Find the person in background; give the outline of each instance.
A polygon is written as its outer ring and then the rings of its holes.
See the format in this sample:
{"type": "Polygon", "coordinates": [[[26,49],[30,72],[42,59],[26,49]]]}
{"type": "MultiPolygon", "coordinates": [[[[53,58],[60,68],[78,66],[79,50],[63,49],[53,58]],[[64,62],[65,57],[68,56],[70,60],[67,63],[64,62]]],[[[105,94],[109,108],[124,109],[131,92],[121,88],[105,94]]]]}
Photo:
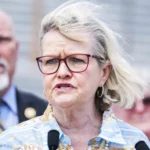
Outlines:
{"type": "Polygon", "coordinates": [[[15,70],[18,54],[18,49],[19,45],[15,38],[14,32],[13,29],[13,25],[12,20],[4,11],[0,10],[0,133],[4,130],[21,122],[36,116],[41,115],[47,106],[47,102],[42,99],[30,93],[24,92],[19,90],[13,83],[13,76],[15,72],[15,70]]]}
{"type": "Polygon", "coordinates": [[[125,108],[127,107],[131,107],[135,100],[135,98],[142,98],[147,85],[136,75],[124,57],[117,39],[117,35],[100,19],[102,13],[99,11],[102,6],[86,1],[68,1],[64,4],[63,4],[44,17],[41,24],[40,36],[41,56],[36,59],[40,70],[43,75],[44,91],[45,96],[49,103],[49,104],[43,115],[27,121],[8,130],[0,135],[0,150],[6,149],[9,150],[13,149],[28,150],[33,149],[46,150],[54,148],[60,150],[99,150],[97,149],[112,150],[118,149],[129,150],[134,149],[135,145],[140,141],[144,141],[150,147],[149,141],[145,134],[140,130],[116,118],[111,107],[114,102],[119,104],[125,108]],[[60,133],[55,142],[58,140],[58,145],[53,145],[52,141],[48,133],[54,131],[60,133]]]}
{"type": "Polygon", "coordinates": [[[150,118],[149,120],[150,116],[150,91],[147,91],[143,99],[136,102],[135,102],[134,106],[130,109],[123,109],[116,105],[113,106],[113,110],[114,110],[116,116],[119,118],[140,129],[146,134],[150,141],[150,118]]]}

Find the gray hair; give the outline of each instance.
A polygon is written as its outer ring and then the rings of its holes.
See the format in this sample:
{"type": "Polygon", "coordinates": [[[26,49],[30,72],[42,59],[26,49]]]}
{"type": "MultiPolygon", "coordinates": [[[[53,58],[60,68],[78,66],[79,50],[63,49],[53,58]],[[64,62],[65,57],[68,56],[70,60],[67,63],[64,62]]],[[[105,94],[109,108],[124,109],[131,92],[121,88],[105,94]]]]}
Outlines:
{"type": "Polygon", "coordinates": [[[146,89],[145,82],[138,77],[129,64],[125,58],[125,55],[122,50],[118,41],[118,35],[109,28],[100,18],[100,12],[97,10],[101,10],[101,6],[87,1],[71,2],[69,1],[60,6],[50,13],[46,15],[42,21],[40,33],[40,42],[42,46],[42,40],[44,36],[48,31],[53,30],[57,30],[64,35],[70,39],[75,40],[81,42],[87,40],[85,35],[90,33],[92,36],[94,54],[104,59],[98,61],[101,65],[105,65],[109,62],[111,63],[112,67],[109,77],[104,86],[104,90],[103,97],[99,99],[95,96],[96,106],[99,110],[105,110],[104,106],[101,106],[102,103],[109,107],[113,103],[118,103],[122,107],[126,108],[130,108],[134,103],[136,99],[142,99],[144,92],[146,89]]]}

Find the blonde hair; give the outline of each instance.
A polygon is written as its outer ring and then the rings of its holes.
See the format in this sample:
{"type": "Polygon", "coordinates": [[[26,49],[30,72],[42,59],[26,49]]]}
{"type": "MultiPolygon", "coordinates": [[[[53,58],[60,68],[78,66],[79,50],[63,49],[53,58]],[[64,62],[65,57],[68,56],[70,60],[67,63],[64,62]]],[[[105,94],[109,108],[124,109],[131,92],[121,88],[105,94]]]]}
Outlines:
{"type": "MultiPolygon", "coordinates": [[[[90,33],[92,35],[91,42],[93,42],[93,50],[95,55],[99,56],[105,60],[99,60],[100,65],[105,65],[108,61],[111,63],[112,67],[109,77],[104,86],[104,91],[102,99],[104,103],[109,105],[109,106],[113,103],[117,103],[121,106],[125,108],[130,108],[133,104],[136,99],[141,99],[143,98],[146,85],[144,81],[138,77],[125,58],[125,54],[123,52],[117,39],[119,36],[108,27],[100,18],[100,11],[102,6],[86,1],[70,1],[63,4],[50,13],[46,15],[42,21],[40,33],[41,44],[42,44],[42,40],[45,34],[50,30],[57,30],[64,35],[70,39],[75,40],[81,42],[87,40],[85,35],[90,33]]],[[[95,103],[97,105],[101,102],[95,103]]],[[[99,109],[100,106],[96,106],[99,109]]],[[[94,100],[97,101],[97,98],[94,100]]]]}

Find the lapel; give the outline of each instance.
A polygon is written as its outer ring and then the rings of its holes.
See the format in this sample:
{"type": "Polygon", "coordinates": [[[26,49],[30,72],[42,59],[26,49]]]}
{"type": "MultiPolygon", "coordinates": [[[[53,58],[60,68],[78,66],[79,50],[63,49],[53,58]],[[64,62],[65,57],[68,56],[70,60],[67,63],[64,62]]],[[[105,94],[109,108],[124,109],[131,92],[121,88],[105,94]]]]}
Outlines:
{"type": "Polygon", "coordinates": [[[16,90],[16,95],[17,101],[18,115],[19,123],[27,120],[27,119],[24,114],[24,112],[27,107],[27,102],[23,99],[25,99],[25,95],[23,95],[17,88],[16,90]]]}

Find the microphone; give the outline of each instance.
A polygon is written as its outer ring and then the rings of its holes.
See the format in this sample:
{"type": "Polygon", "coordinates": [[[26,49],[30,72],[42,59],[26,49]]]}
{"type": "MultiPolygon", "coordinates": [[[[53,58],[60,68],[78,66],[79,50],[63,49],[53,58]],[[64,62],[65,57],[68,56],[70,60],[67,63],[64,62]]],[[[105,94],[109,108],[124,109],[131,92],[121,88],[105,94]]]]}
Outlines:
{"type": "Polygon", "coordinates": [[[135,146],[136,150],[150,150],[149,148],[144,141],[140,141],[138,142],[137,142],[135,146]]]}
{"type": "Polygon", "coordinates": [[[50,130],[48,133],[48,144],[49,150],[56,150],[58,148],[59,142],[59,132],[56,130],[50,130]]]}

